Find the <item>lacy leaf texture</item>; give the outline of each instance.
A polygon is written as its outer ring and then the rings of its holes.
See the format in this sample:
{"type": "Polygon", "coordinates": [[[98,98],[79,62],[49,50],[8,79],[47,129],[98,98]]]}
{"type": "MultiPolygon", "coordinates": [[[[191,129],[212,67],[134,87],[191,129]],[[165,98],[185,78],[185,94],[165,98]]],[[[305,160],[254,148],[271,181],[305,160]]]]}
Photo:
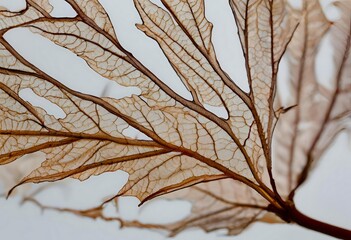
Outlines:
{"type": "MultiPolygon", "coordinates": [[[[351,59],[350,55],[351,17],[351,4],[349,0],[338,1],[334,3],[340,10],[340,18],[333,23],[326,18],[318,0],[303,1],[302,9],[295,9],[284,0],[230,0],[228,6],[232,11],[237,27],[243,55],[245,62],[249,90],[245,91],[223,70],[216,57],[215,47],[212,42],[212,25],[205,16],[205,4],[203,0],[162,0],[162,7],[148,0],[133,0],[142,22],[135,26],[159,45],[174,71],[192,96],[190,100],[183,97],[173,90],[122,46],[107,13],[97,0],[65,0],[77,14],[73,17],[55,17],[51,15],[53,9],[48,0],[26,0],[26,8],[16,13],[5,9],[0,11],[0,163],[4,165],[16,161],[23,161],[23,156],[38,152],[45,153],[45,161],[16,185],[56,181],[69,177],[84,180],[91,176],[121,170],[130,174],[127,183],[111,201],[120,196],[133,195],[143,202],[165,194],[167,198],[190,200],[193,204],[191,215],[178,222],[162,226],[144,225],[140,223],[128,223],[133,226],[163,228],[175,234],[189,227],[200,227],[207,231],[226,228],[229,234],[237,234],[254,221],[277,222],[278,218],[268,213],[273,209],[280,209],[279,200],[284,201],[305,181],[309,172],[339,132],[349,128],[351,108],[351,59]],[[118,99],[88,95],[69,88],[25,58],[4,37],[7,32],[17,28],[26,28],[71,51],[82,59],[98,74],[125,87],[138,87],[141,94],[118,99]],[[335,72],[329,88],[318,81],[315,71],[316,56],[322,39],[327,34],[331,35],[334,49],[335,72]],[[65,114],[60,119],[23,99],[20,93],[26,89],[58,106],[65,114]],[[287,102],[282,105],[281,94],[277,89],[279,64],[284,54],[288,62],[290,95],[287,102]],[[226,113],[226,119],[208,110],[208,106],[223,108],[226,113]],[[126,129],[133,129],[144,135],[143,139],[126,135],[126,129]]],[[[104,202],[100,207],[83,211],[60,209],[88,217],[107,219],[103,214],[104,202]]]]}

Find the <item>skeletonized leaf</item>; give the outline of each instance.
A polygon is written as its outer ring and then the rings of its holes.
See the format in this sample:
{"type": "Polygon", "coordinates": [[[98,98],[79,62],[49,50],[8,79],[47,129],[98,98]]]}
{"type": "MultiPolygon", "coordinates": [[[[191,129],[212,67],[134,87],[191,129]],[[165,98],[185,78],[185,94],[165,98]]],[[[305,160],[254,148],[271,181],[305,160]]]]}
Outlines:
{"type": "Polygon", "coordinates": [[[271,213],[267,212],[268,202],[247,186],[237,181],[223,178],[216,181],[206,182],[166,195],[165,198],[169,200],[174,200],[176,199],[188,201],[192,204],[192,209],[190,214],[184,219],[166,224],[152,224],[136,220],[130,221],[116,217],[109,217],[105,215],[103,209],[109,204],[113,204],[118,205],[118,198],[112,198],[105,201],[102,205],[88,209],[80,210],[50,206],[46,206],[37,201],[33,196],[24,200],[34,203],[43,210],[53,210],[63,212],[68,212],[76,215],[95,219],[98,218],[108,221],[118,221],[122,227],[132,227],[163,230],[169,233],[171,237],[187,229],[194,228],[201,228],[207,232],[225,228],[228,230],[228,235],[236,235],[243,231],[251,224],[257,221],[269,223],[283,223],[278,217],[271,213]]]}
{"type": "Polygon", "coordinates": [[[206,19],[205,14],[205,5],[203,0],[176,0],[178,1],[163,0],[162,2],[170,11],[172,15],[176,20],[180,26],[187,35],[198,47],[202,52],[206,53],[210,56],[215,60],[215,55],[213,46],[211,41],[212,29],[212,24],[206,19]]]}
{"type": "Polygon", "coordinates": [[[298,176],[307,160],[306,152],[308,152],[318,131],[324,115],[328,100],[323,94],[323,88],[317,81],[315,71],[315,60],[319,44],[328,29],[330,25],[323,12],[318,0],[304,1],[304,8],[302,11],[296,10],[290,10],[295,14],[301,16],[301,21],[288,47],[288,55],[291,90],[288,106],[296,106],[286,113],[283,114],[279,120],[276,130],[275,139],[277,144],[276,151],[276,156],[279,161],[275,161],[275,169],[280,192],[285,196],[296,186],[298,176]]]}
{"type": "MultiPolygon", "coordinates": [[[[200,182],[222,178],[224,174],[248,183],[256,177],[252,175],[258,165],[259,147],[252,147],[258,138],[254,133],[255,125],[245,126],[245,121],[252,121],[248,110],[234,113],[242,115],[241,120],[235,122],[239,129],[234,133],[230,124],[211,113],[199,106],[180,98],[167,88],[143,66],[121,47],[111,31],[107,31],[111,26],[107,18],[103,24],[94,22],[94,16],[85,3],[68,1],[77,12],[77,16],[73,18],[54,18],[37,5],[30,7],[39,12],[27,22],[5,25],[3,32],[19,26],[27,27],[75,53],[86,61],[91,68],[103,76],[125,86],[138,86],[142,92],[140,96],[133,96],[120,99],[98,98],[71,90],[43,72],[27,61],[3,39],[1,39],[9,64],[3,66],[3,79],[0,86],[2,99],[6,100],[1,109],[1,139],[3,146],[1,153],[1,163],[6,164],[28,153],[40,151],[46,153],[46,160],[28,176],[22,180],[20,184],[31,182],[55,181],[68,177],[83,179],[109,171],[124,170],[130,174],[128,182],[119,194],[137,196],[141,201],[200,182]],[[59,107],[65,114],[64,118],[58,119],[21,98],[20,92],[30,88],[35,94],[48,100],[59,107]],[[124,129],[133,128],[150,138],[150,140],[139,140],[125,136],[124,129]],[[250,156],[255,157],[251,163],[250,156]]],[[[236,101],[245,106],[237,95],[227,87],[229,107],[237,105],[236,101]]],[[[97,16],[108,18],[104,12],[97,16]]]]}
{"type": "MultiPolygon", "coordinates": [[[[106,77],[115,80],[122,85],[129,86],[134,85],[141,88],[143,97],[147,98],[147,105],[155,105],[162,100],[165,105],[173,105],[173,101],[165,94],[151,81],[146,76],[133,66],[129,57],[118,45],[117,48],[109,47],[107,52],[105,47],[101,47],[101,42],[105,42],[110,47],[113,41],[105,34],[99,36],[98,32],[101,32],[96,27],[77,21],[61,22],[53,23],[45,20],[44,22],[33,23],[28,26],[37,31],[54,42],[71,50],[86,60],[89,65],[96,71],[106,77]],[[100,42],[97,44],[95,44],[91,32],[97,32],[100,42]],[[64,23],[67,28],[59,28],[58,25],[64,23]],[[71,36],[63,38],[64,34],[68,34],[71,36]],[[90,51],[89,48],[94,48],[94,51],[90,51]],[[86,40],[89,40],[88,44],[86,40]]],[[[238,95],[234,94],[228,86],[224,85],[219,76],[214,73],[213,69],[206,74],[214,76],[221,89],[219,92],[224,105],[230,112],[230,125],[234,132],[233,134],[237,135],[237,140],[236,144],[243,145],[241,151],[245,150],[248,156],[251,156],[256,169],[261,169],[263,164],[260,158],[262,156],[259,137],[249,109],[242,101],[238,95]]],[[[182,66],[178,66],[179,69],[183,69],[185,76],[192,76],[191,72],[186,72],[182,66]]],[[[181,36],[185,36],[184,32],[181,31],[177,33],[181,36]]],[[[203,89],[199,89],[196,91],[201,93],[203,89]]],[[[211,88],[216,86],[211,83],[211,88]]],[[[210,67],[209,63],[205,64],[210,67]]],[[[156,7],[150,3],[152,7],[156,7]]]]}
{"type": "MultiPolygon", "coordinates": [[[[169,13],[148,0],[134,1],[144,23],[138,26],[138,28],[157,41],[177,73],[193,95],[194,99],[198,99],[202,104],[206,104],[214,106],[225,106],[226,96],[229,92],[225,88],[224,83],[198,48],[208,50],[210,44],[209,40],[201,40],[208,42],[201,45],[195,46],[192,37],[197,39],[203,36],[199,33],[194,36],[189,37],[183,30],[181,26],[176,25],[169,13]]],[[[172,2],[173,7],[182,7],[182,2],[172,2]]],[[[190,8],[185,11],[189,14],[194,9],[190,8]]],[[[211,34],[211,28],[206,33],[210,38],[211,34]]]]}
{"type": "MultiPolygon", "coordinates": [[[[130,174],[127,183],[116,195],[133,195],[144,201],[179,190],[168,197],[187,199],[193,203],[192,213],[185,220],[163,227],[174,234],[189,227],[200,227],[206,231],[227,228],[230,234],[237,234],[254,221],[277,221],[265,211],[284,212],[287,205],[281,202],[278,192],[285,197],[306,178],[312,162],[318,159],[325,148],[340,130],[345,128],[344,119],[350,116],[350,48],[351,13],[349,0],[338,2],[342,9],[342,18],[335,24],[337,70],[334,89],[330,90],[319,84],[314,73],[316,52],[320,41],[330,25],[317,0],[304,1],[304,9],[300,11],[291,9],[284,0],[231,0],[230,4],[235,17],[246,63],[250,92],[246,93],[223,71],[217,61],[211,40],[212,24],[205,18],[204,0],[162,0],[163,9],[149,0],[133,0],[143,23],[136,26],[157,42],[173,68],[192,95],[192,100],[185,99],[171,89],[120,44],[107,14],[98,0],[65,0],[77,12],[75,17],[54,17],[50,15],[52,8],[47,0],[27,0],[26,8],[20,12],[0,11],[0,165],[16,161],[27,154],[40,152],[45,154],[46,159],[18,184],[35,183],[73,177],[81,180],[107,172],[121,170],[130,174]],[[25,59],[3,37],[5,32],[24,27],[71,51],[81,58],[98,74],[125,87],[139,87],[141,94],[119,99],[94,97],[68,88],[25,59]],[[279,62],[289,43],[292,95],[289,104],[295,107],[280,117],[276,131],[277,159],[272,175],[271,145],[275,114],[273,107],[279,62]],[[25,100],[21,94],[27,90],[49,101],[62,111],[63,117],[57,117],[25,100]],[[224,109],[229,117],[223,118],[207,110],[208,106],[224,109]],[[147,141],[126,134],[130,128],[145,136],[147,141]],[[276,191],[273,175],[279,183],[276,191]],[[297,29],[298,17],[301,21],[297,29]]],[[[101,207],[85,211],[64,210],[83,216],[104,218],[101,207]]],[[[129,226],[164,228],[133,222],[129,226]]]]}
{"type": "Polygon", "coordinates": [[[336,67],[335,76],[331,89],[327,89],[317,81],[315,71],[315,59],[320,41],[331,25],[325,17],[318,1],[305,1],[303,20],[289,47],[289,56],[291,71],[291,80],[293,92],[290,105],[298,105],[282,116],[278,123],[276,139],[282,146],[278,149],[277,158],[282,161],[277,161],[277,176],[281,176],[280,183],[281,193],[287,194],[305,181],[312,166],[317,162],[339,132],[348,127],[347,120],[350,115],[349,101],[350,71],[350,30],[351,10],[349,1],[336,2],[341,8],[341,18],[333,24],[330,33],[333,37],[336,67]]]}
{"type": "Polygon", "coordinates": [[[100,29],[108,34],[115,39],[117,38],[115,34],[113,26],[106,12],[98,0],[92,0],[88,1],[84,0],[66,0],[78,13],[79,16],[83,18],[83,21],[89,21],[93,20],[94,22],[100,29]]]}
{"type": "Polygon", "coordinates": [[[273,100],[275,95],[276,79],[279,62],[294,31],[298,23],[287,11],[285,0],[278,0],[274,1],[266,0],[230,0],[230,4],[234,14],[238,28],[242,47],[245,57],[247,68],[247,73],[250,86],[250,90],[263,130],[268,132],[265,138],[270,139],[271,130],[273,119],[273,100]]]}
{"type": "Polygon", "coordinates": [[[251,159],[252,170],[258,175],[262,173],[266,165],[263,157],[262,138],[259,136],[257,124],[248,105],[243,97],[230,85],[226,82],[224,77],[220,75],[221,70],[217,68],[217,65],[211,61],[211,55],[214,51],[209,37],[211,33],[211,26],[204,17],[203,1],[162,1],[169,10],[177,21],[174,21],[169,13],[148,0],[136,0],[135,4],[143,21],[143,25],[138,25],[138,28],[145,32],[149,36],[157,41],[175,70],[193,95],[194,101],[203,104],[224,107],[228,114],[228,118],[227,122],[235,135],[234,140],[242,152],[246,160],[251,159]],[[177,9],[181,9],[182,17],[177,9]],[[195,35],[190,35],[191,31],[195,35]],[[199,42],[200,37],[203,42],[199,42]],[[203,25],[206,26],[204,30],[203,25]]]}
{"type": "Polygon", "coordinates": [[[351,101],[351,49],[351,10],[350,1],[345,0],[336,2],[335,5],[340,9],[341,13],[341,18],[336,21],[333,26],[332,31],[333,36],[335,36],[334,45],[335,54],[334,58],[337,67],[335,73],[335,83],[339,89],[338,88],[339,93],[335,101],[336,101],[332,110],[331,117],[332,119],[341,120],[346,117],[350,115],[351,110],[349,102],[351,101]]]}
{"type": "Polygon", "coordinates": [[[351,1],[347,0],[337,1],[334,3],[339,9],[341,14],[339,19],[333,23],[331,30],[333,37],[334,61],[336,66],[334,75],[335,77],[333,83],[335,86],[335,91],[330,93],[330,103],[324,121],[324,128],[320,134],[320,138],[316,144],[315,154],[317,159],[322,155],[324,151],[331,143],[337,135],[337,134],[346,129],[350,129],[350,125],[351,109],[350,105],[351,97],[351,22],[351,1]]]}
{"type": "Polygon", "coordinates": [[[188,228],[199,227],[208,232],[209,231],[226,228],[229,235],[234,235],[238,234],[255,221],[267,221],[268,216],[265,210],[269,203],[250,188],[240,182],[229,179],[223,179],[206,183],[202,183],[195,186],[178,191],[167,196],[169,199],[178,199],[190,201],[193,204],[191,214],[184,219],[171,225],[170,232],[174,235],[188,228]]]}
{"type": "Polygon", "coordinates": [[[49,0],[28,0],[27,3],[27,5],[33,7],[39,11],[42,15],[46,15],[51,13],[53,9],[53,6],[51,5],[49,0]]]}

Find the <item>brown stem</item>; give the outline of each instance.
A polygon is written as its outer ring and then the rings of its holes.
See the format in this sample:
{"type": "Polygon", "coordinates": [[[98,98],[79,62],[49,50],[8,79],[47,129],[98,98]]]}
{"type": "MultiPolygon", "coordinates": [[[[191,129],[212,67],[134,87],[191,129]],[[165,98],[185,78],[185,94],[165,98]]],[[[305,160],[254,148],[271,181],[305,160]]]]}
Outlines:
{"type": "Polygon", "coordinates": [[[297,210],[295,206],[293,205],[290,209],[290,216],[291,220],[301,226],[318,232],[323,233],[336,238],[341,239],[351,239],[351,230],[344,229],[333,225],[313,219],[305,215],[298,210],[297,210]]]}

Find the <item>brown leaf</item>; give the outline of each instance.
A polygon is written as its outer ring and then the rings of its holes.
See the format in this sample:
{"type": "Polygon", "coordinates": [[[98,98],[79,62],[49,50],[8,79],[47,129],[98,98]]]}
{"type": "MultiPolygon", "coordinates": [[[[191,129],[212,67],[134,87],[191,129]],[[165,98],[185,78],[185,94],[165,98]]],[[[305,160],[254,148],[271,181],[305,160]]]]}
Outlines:
{"type": "Polygon", "coordinates": [[[336,67],[334,84],[336,85],[337,92],[335,98],[335,102],[331,111],[328,125],[327,127],[334,132],[326,132],[323,137],[327,139],[319,148],[321,149],[325,148],[339,131],[345,128],[350,128],[347,121],[351,114],[351,109],[350,105],[351,97],[351,47],[351,8],[350,1],[343,0],[345,1],[338,1],[334,3],[341,12],[341,17],[333,25],[331,32],[336,40],[333,41],[335,53],[334,58],[336,67]]]}
{"type": "MultiPolygon", "coordinates": [[[[19,183],[53,181],[69,177],[74,177],[83,180],[92,175],[96,175],[109,171],[124,170],[130,174],[129,181],[119,194],[133,195],[144,200],[209,179],[215,179],[225,174],[249,183],[258,176],[255,170],[258,161],[253,153],[259,149],[251,149],[252,142],[260,139],[254,134],[254,126],[246,126],[243,118],[235,123],[239,128],[234,133],[230,124],[200,106],[179,98],[176,94],[165,86],[121,46],[110,29],[111,25],[100,5],[95,5],[101,12],[96,19],[86,3],[68,1],[77,12],[77,16],[73,18],[54,18],[36,5],[29,5],[30,9],[38,12],[27,21],[5,25],[3,33],[17,26],[27,27],[75,53],[86,61],[91,68],[103,76],[125,86],[138,86],[142,92],[140,96],[135,95],[121,99],[98,98],[74,91],[63,85],[27,61],[3,39],[1,40],[12,66],[5,65],[1,73],[4,79],[1,83],[1,98],[6,99],[1,109],[2,125],[1,134],[3,147],[1,151],[1,163],[5,164],[15,160],[25,154],[40,151],[46,153],[46,161],[37,169],[19,183]],[[66,116],[61,119],[57,119],[40,108],[32,105],[20,97],[20,91],[31,88],[35,94],[48,100],[62,109],[66,116]],[[150,140],[131,139],[122,132],[129,127],[134,128],[150,138],[150,140]],[[254,157],[254,161],[250,160],[249,154],[254,157]],[[237,136],[239,130],[243,132],[237,136]],[[100,21],[100,17],[106,20],[100,21]]],[[[230,88],[226,86],[228,106],[235,106],[240,97],[233,93],[230,88]]],[[[99,4],[92,0],[90,4],[99,4]]],[[[23,14],[29,14],[27,9],[23,14]]],[[[247,116],[242,112],[242,118],[247,116]]],[[[185,33],[179,32],[180,37],[185,33]]],[[[246,104],[240,103],[245,108],[246,104]]]]}
{"type": "Polygon", "coordinates": [[[276,156],[278,160],[275,163],[275,175],[279,184],[279,189],[282,195],[286,196],[296,187],[299,175],[308,157],[306,154],[312,146],[314,138],[318,133],[328,101],[326,96],[323,96],[324,87],[317,82],[315,71],[315,60],[319,44],[322,38],[329,28],[330,24],[324,15],[318,0],[304,1],[304,9],[301,11],[291,9],[293,15],[301,15],[301,21],[288,47],[288,55],[291,90],[288,106],[297,105],[286,113],[282,114],[275,131],[276,148],[276,156]]]}
{"type": "Polygon", "coordinates": [[[190,201],[193,204],[191,214],[184,219],[171,225],[170,231],[172,235],[174,235],[188,228],[199,227],[208,232],[219,229],[227,228],[229,236],[238,234],[253,222],[258,221],[265,216],[267,207],[269,203],[249,187],[237,181],[233,181],[232,179],[222,179],[224,180],[213,181],[206,183],[202,183],[192,187],[178,191],[166,196],[171,199],[178,199],[190,201]]]}
{"type": "Polygon", "coordinates": [[[33,153],[44,153],[46,159],[17,185],[59,180],[69,177],[85,180],[91,176],[118,170],[126,171],[130,175],[127,184],[114,196],[130,195],[138,197],[143,202],[165,194],[170,198],[181,198],[193,202],[192,212],[186,219],[166,226],[124,221],[120,219],[108,219],[103,216],[103,205],[82,212],[72,209],[55,209],[87,217],[118,221],[125,226],[166,229],[174,234],[191,227],[200,227],[206,231],[227,228],[230,234],[237,234],[254,221],[277,222],[270,213],[275,213],[284,220],[291,221],[292,211],[296,211],[291,201],[295,189],[304,182],[312,166],[339,132],[348,126],[346,120],[350,115],[350,67],[351,5],[346,0],[335,3],[342,9],[342,18],[333,24],[336,51],[335,58],[337,69],[333,88],[329,89],[319,84],[315,72],[315,59],[319,44],[330,25],[317,0],[305,1],[302,11],[293,9],[283,0],[229,0],[236,21],[245,60],[250,93],[243,91],[222,69],[216,58],[215,49],[211,41],[212,25],[206,18],[204,0],[162,0],[163,8],[148,0],[133,0],[142,21],[137,27],[158,43],[174,70],[192,95],[192,100],[187,100],[175,92],[123,47],[105,10],[97,0],[65,0],[76,12],[76,17],[54,17],[50,15],[52,7],[47,0],[27,0],[26,8],[18,12],[0,10],[0,165],[21,161],[20,157],[33,153]],[[126,87],[139,87],[141,94],[118,99],[96,97],[70,89],[27,60],[5,40],[4,34],[16,28],[26,28],[69,50],[81,58],[99,75],[126,87]],[[275,112],[274,108],[279,62],[288,47],[291,93],[288,108],[275,112]],[[22,95],[23,91],[30,91],[38,97],[49,101],[62,111],[63,117],[57,117],[25,100],[22,95]],[[209,106],[226,110],[226,119],[208,110],[209,106]],[[274,145],[277,153],[272,157],[273,130],[277,122],[274,145]],[[144,137],[131,137],[126,132],[131,129],[144,137]]]}
{"type": "Polygon", "coordinates": [[[205,14],[205,5],[203,0],[200,1],[196,0],[184,0],[176,1],[164,0],[161,2],[165,5],[184,32],[193,42],[193,44],[198,46],[199,50],[210,56],[215,60],[215,55],[213,46],[211,41],[212,29],[212,24],[206,19],[205,14]]]}
{"type": "Polygon", "coordinates": [[[285,0],[269,1],[271,0],[230,0],[230,4],[235,17],[242,46],[246,62],[246,66],[251,96],[262,126],[263,130],[269,134],[265,136],[269,140],[271,136],[271,129],[273,121],[273,101],[276,89],[276,80],[279,62],[297,26],[298,22],[287,10],[285,0]]]}
{"type": "Polygon", "coordinates": [[[82,0],[66,0],[66,2],[70,4],[73,8],[83,20],[83,21],[88,22],[94,21],[94,22],[98,27],[100,29],[105,32],[112,37],[112,38],[117,39],[116,35],[115,34],[113,26],[106,12],[98,0],[92,0],[88,1],[82,0]]]}
{"type": "Polygon", "coordinates": [[[277,177],[281,176],[278,180],[282,194],[286,196],[305,181],[311,168],[321,157],[338,133],[348,126],[346,120],[350,113],[348,101],[350,95],[348,89],[350,78],[347,70],[350,66],[350,5],[345,1],[335,3],[342,6],[342,17],[334,23],[330,32],[334,38],[336,61],[336,70],[333,89],[327,89],[317,81],[315,70],[315,59],[320,41],[329,28],[330,24],[326,18],[318,1],[308,1],[304,3],[303,19],[289,47],[289,58],[291,70],[292,97],[289,104],[297,106],[282,116],[277,127],[276,141],[281,145],[277,150],[277,158],[282,161],[277,161],[276,167],[277,177]]]}

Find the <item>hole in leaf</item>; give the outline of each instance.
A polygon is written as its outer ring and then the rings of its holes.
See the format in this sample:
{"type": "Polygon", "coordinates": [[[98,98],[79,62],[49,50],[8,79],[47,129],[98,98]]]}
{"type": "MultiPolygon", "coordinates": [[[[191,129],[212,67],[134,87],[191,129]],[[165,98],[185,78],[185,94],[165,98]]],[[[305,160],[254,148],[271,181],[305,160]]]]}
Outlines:
{"type": "Polygon", "coordinates": [[[302,0],[288,0],[288,3],[294,8],[298,9],[302,9],[303,5],[302,0]]]}
{"type": "Polygon", "coordinates": [[[277,79],[278,77],[277,85],[278,93],[280,93],[276,96],[279,97],[282,105],[283,106],[287,107],[289,105],[287,104],[292,104],[289,100],[289,99],[291,95],[290,73],[289,72],[288,60],[285,56],[281,60],[279,67],[278,74],[277,79]]]}
{"type": "Polygon", "coordinates": [[[231,76],[234,82],[242,89],[247,92],[249,91],[249,87],[246,72],[245,62],[242,49],[239,38],[237,32],[237,28],[230,7],[228,7],[228,1],[224,0],[220,1],[219,0],[215,1],[209,1],[205,2],[207,19],[213,24],[213,30],[212,41],[215,48],[217,58],[221,66],[229,76],[231,76]],[[222,14],[217,14],[220,12],[222,14]]]}
{"type": "Polygon", "coordinates": [[[122,131],[122,134],[127,137],[130,137],[134,139],[147,140],[151,140],[148,136],[131,126],[128,126],[127,128],[122,131]]]}
{"type": "Polygon", "coordinates": [[[322,40],[320,44],[316,58],[316,62],[315,71],[318,82],[329,88],[332,88],[333,84],[333,79],[335,68],[334,60],[333,56],[334,54],[333,47],[331,47],[333,39],[330,38],[333,37],[329,34],[327,34],[322,40]]]}
{"type": "MultiPolygon", "coordinates": [[[[140,23],[141,21],[139,15],[134,6],[133,1],[125,1],[121,5],[119,1],[100,0],[100,2],[104,7],[110,17],[111,21],[115,27],[115,31],[122,46],[129,51],[132,51],[134,56],[142,62],[146,66],[168,86],[174,91],[183,97],[189,100],[192,100],[192,96],[176,73],[173,69],[156,41],[148,37],[141,31],[135,27],[135,23],[140,23]]],[[[159,1],[155,3],[162,7],[159,1]]]]}
{"type": "Polygon", "coordinates": [[[118,99],[128,96],[130,96],[133,94],[139,95],[141,92],[140,88],[136,87],[127,87],[121,86],[111,81],[107,83],[100,96],[105,97],[109,97],[113,98],[118,99]]]}
{"type": "Polygon", "coordinates": [[[335,21],[340,18],[341,14],[340,9],[332,3],[336,2],[332,0],[322,0],[324,1],[320,1],[320,3],[324,11],[324,13],[329,20],[331,21],[335,21]]]}
{"type": "Polygon", "coordinates": [[[221,106],[217,107],[206,104],[204,104],[205,109],[206,109],[211,112],[218,116],[219,117],[221,117],[225,119],[228,119],[228,113],[224,106],[221,106]]]}
{"type": "Polygon", "coordinates": [[[33,92],[33,90],[29,88],[25,88],[25,89],[20,90],[19,95],[20,97],[29,102],[34,106],[40,107],[41,108],[45,110],[48,114],[52,115],[57,119],[61,118],[62,119],[66,117],[66,115],[64,111],[57,105],[51,102],[45,98],[37,95],[37,94],[33,92]]]}
{"type": "Polygon", "coordinates": [[[24,0],[0,0],[0,8],[3,7],[11,11],[16,12],[25,9],[26,5],[26,1],[24,0]]]}
{"type": "Polygon", "coordinates": [[[62,0],[49,0],[50,4],[53,6],[53,10],[50,14],[51,16],[56,17],[75,17],[77,14],[73,9],[66,1],[62,0]]]}
{"type": "Polygon", "coordinates": [[[85,61],[67,49],[59,46],[42,36],[32,33],[29,29],[21,28],[17,28],[6,33],[5,38],[15,49],[29,61],[68,87],[74,90],[99,97],[100,97],[103,92],[106,85],[109,84],[108,96],[121,98],[122,97],[129,96],[140,93],[139,87],[124,87],[113,81],[106,79],[91,69],[85,61]],[[22,40],[26,38],[26,42],[22,40]]]}

